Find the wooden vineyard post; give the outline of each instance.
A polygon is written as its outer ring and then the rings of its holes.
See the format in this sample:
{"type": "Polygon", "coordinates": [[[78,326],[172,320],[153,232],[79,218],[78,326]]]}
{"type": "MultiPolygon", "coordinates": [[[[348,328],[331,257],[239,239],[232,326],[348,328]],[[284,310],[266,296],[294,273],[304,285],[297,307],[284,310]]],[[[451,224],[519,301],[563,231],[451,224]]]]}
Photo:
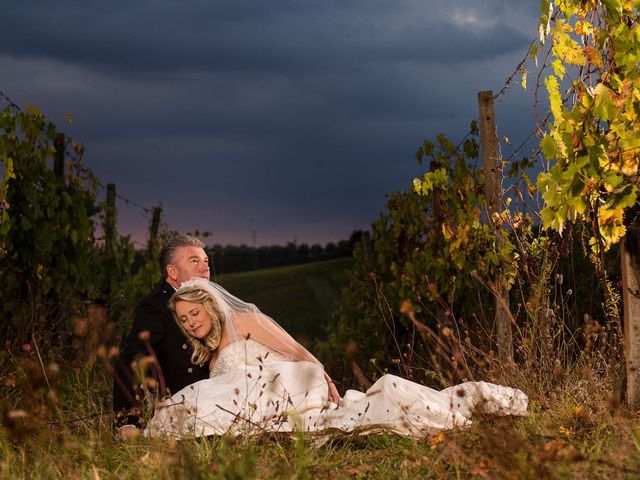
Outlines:
{"type": "Polygon", "coordinates": [[[629,234],[621,243],[621,261],[624,319],[624,346],[627,380],[627,404],[636,411],[640,406],[640,270],[639,259],[632,254],[626,244],[629,240],[629,234]]]}
{"type": "MultiPolygon", "coordinates": [[[[502,172],[495,118],[494,101],[493,94],[491,90],[478,92],[480,138],[481,142],[484,178],[485,182],[484,189],[488,221],[492,222],[495,213],[499,213],[502,208],[502,195],[501,180],[502,172]]],[[[499,360],[503,362],[513,362],[513,355],[511,316],[509,312],[508,292],[503,285],[503,280],[499,275],[495,280],[495,322],[497,335],[498,353],[499,360]]],[[[501,232],[498,228],[496,232],[498,250],[502,247],[503,243],[501,232]]]]}
{"type": "Polygon", "coordinates": [[[103,227],[105,246],[105,258],[108,276],[108,284],[106,293],[109,304],[110,302],[112,293],[116,287],[115,282],[117,281],[115,276],[116,274],[115,246],[117,233],[116,228],[117,215],[116,204],[116,188],[114,183],[107,183],[106,188],[106,202],[104,214],[103,227]]]}
{"type": "Polygon", "coordinates": [[[369,231],[365,231],[362,236],[362,240],[365,252],[365,256],[368,270],[370,275],[375,275],[375,263],[373,250],[373,246],[370,233],[369,231]]]}
{"type": "Polygon", "coordinates": [[[162,209],[160,206],[154,208],[153,213],[152,221],[150,227],[150,235],[148,244],[148,248],[147,257],[149,260],[153,259],[154,254],[156,247],[159,227],[162,209]]]}
{"type": "Polygon", "coordinates": [[[106,205],[104,225],[105,246],[107,251],[112,253],[116,235],[116,208],[115,204],[116,194],[116,188],[114,183],[108,183],[106,190],[106,205]]]}

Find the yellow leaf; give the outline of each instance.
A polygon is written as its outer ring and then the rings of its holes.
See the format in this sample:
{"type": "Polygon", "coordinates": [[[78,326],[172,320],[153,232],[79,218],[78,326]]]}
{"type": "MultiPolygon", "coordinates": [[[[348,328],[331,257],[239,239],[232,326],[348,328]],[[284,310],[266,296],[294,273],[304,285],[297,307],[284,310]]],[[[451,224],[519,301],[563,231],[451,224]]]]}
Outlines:
{"type": "Polygon", "coordinates": [[[574,30],[577,35],[581,35],[584,34],[583,24],[581,21],[577,21],[575,25],[574,30]]]}
{"type": "Polygon", "coordinates": [[[583,53],[590,63],[597,67],[602,66],[602,61],[598,50],[591,46],[587,46],[583,48],[583,53]]]}
{"type": "Polygon", "coordinates": [[[439,433],[431,437],[431,442],[430,440],[431,448],[431,449],[435,449],[439,443],[440,443],[444,441],[444,434],[443,432],[439,432],[439,433]]]}
{"type": "Polygon", "coordinates": [[[622,223],[623,213],[623,209],[618,207],[619,208],[611,208],[604,206],[599,209],[598,214],[598,220],[600,226],[605,226],[613,224],[617,222],[622,223]]]}
{"type": "Polygon", "coordinates": [[[577,35],[593,35],[594,30],[592,24],[591,24],[587,21],[577,21],[574,30],[577,35]]]}
{"type": "Polygon", "coordinates": [[[609,249],[611,245],[618,243],[625,234],[626,232],[626,228],[623,223],[623,208],[619,206],[617,207],[609,207],[605,205],[599,208],[598,213],[599,232],[603,240],[605,251],[609,249]]]}
{"type": "Polygon", "coordinates": [[[576,406],[572,408],[572,414],[576,416],[584,419],[588,419],[589,415],[588,411],[584,408],[580,406],[576,406]]]}
{"type": "Polygon", "coordinates": [[[555,76],[551,75],[545,79],[545,83],[549,96],[550,105],[551,111],[556,121],[560,120],[562,116],[562,103],[561,96],[559,90],[559,85],[558,80],[555,76]]]}
{"type": "Polygon", "coordinates": [[[634,108],[626,108],[624,112],[624,115],[628,121],[632,123],[636,122],[638,118],[634,108]]]}
{"type": "Polygon", "coordinates": [[[453,236],[453,232],[449,226],[445,223],[443,223],[442,226],[442,232],[445,239],[445,240],[449,241],[453,236]]]}
{"type": "Polygon", "coordinates": [[[562,426],[558,430],[561,435],[562,435],[570,437],[575,436],[575,433],[572,431],[562,426]]]}
{"type": "Polygon", "coordinates": [[[626,152],[622,154],[621,171],[624,175],[631,176],[635,175],[638,171],[639,164],[639,160],[638,155],[632,152],[626,152]]]}

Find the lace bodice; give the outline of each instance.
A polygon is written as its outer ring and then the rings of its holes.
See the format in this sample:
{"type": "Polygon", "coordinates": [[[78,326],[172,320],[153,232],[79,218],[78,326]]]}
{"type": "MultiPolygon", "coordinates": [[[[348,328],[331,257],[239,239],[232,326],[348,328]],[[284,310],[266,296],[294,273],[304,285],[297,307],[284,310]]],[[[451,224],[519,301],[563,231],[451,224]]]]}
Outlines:
{"type": "Polygon", "coordinates": [[[265,363],[277,361],[288,361],[292,359],[260,343],[250,339],[246,339],[231,343],[221,350],[218,358],[213,368],[210,372],[210,377],[215,377],[223,374],[227,372],[233,367],[240,365],[258,365],[261,363],[265,363]]]}

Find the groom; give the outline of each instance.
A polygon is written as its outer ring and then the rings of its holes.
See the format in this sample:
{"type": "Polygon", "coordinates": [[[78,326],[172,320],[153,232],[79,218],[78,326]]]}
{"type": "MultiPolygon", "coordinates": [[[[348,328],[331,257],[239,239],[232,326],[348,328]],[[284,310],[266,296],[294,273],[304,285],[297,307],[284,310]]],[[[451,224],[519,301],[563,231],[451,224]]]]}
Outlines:
{"type": "Polygon", "coordinates": [[[161,250],[160,260],[163,279],[139,305],[136,311],[131,332],[122,342],[119,357],[114,364],[115,376],[113,392],[113,404],[116,415],[115,424],[121,436],[126,438],[137,434],[141,419],[135,392],[132,384],[135,380],[130,366],[136,359],[155,354],[161,371],[155,379],[160,387],[159,396],[164,396],[167,392],[174,393],[188,385],[208,377],[208,365],[199,366],[191,363],[191,353],[183,334],[177,325],[167,305],[168,300],[181,283],[194,277],[209,279],[210,270],[203,243],[195,237],[188,235],[175,237],[167,242],[161,250]]]}

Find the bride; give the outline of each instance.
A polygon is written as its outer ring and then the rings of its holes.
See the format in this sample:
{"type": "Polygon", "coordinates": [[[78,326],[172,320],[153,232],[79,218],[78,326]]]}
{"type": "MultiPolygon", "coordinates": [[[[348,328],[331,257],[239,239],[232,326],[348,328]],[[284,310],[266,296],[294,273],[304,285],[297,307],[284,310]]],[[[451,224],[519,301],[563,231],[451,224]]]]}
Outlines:
{"type": "Polygon", "coordinates": [[[404,435],[425,436],[446,429],[469,424],[472,412],[482,412],[503,415],[526,415],[528,397],[519,390],[483,382],[468,382],[439,391],[418,384],[393,375],[384,375],[365,392],[350,390],[341,399],[331,379],[324,371],[323,365],[274,321],[253,305],[242,301],[215,283],[200,279],[193,279],[183,283],[170,300],[169,307],[192,348],[192,363],[201,365],[209,361],[210,377],[186,387],[159,404],[144,433],[151,436],[174,436],[239,435],[266,432],[317,431],[336,429],[346,432],[369,432],[385,430],[404,435]]]}

